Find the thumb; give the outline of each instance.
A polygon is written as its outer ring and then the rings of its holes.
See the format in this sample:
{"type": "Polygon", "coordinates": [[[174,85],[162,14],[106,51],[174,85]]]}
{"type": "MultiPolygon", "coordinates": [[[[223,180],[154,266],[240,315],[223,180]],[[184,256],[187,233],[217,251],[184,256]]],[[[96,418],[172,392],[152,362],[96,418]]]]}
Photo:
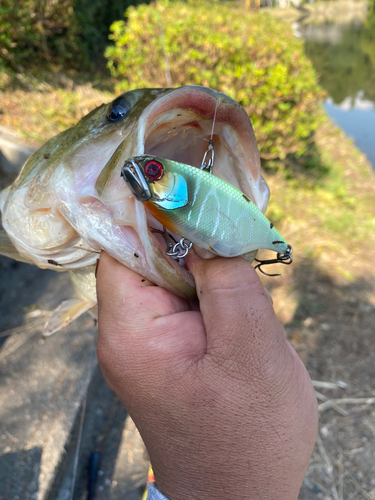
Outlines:
{"type": "Polygon", "coordinates": [[[242,258],[217,258],[206,260],[200,259],[192,250],[187,257],[187,265],[195,280],[207,337],[207,352],[233,363],[243,363],[250,358],[269,362],[275,364],[276,360],[280,362],[283,356],[291,358],[291,352],[285,339],[283,330],[274,312],[271,299],[266,291],[253,267],[242,258]]]}

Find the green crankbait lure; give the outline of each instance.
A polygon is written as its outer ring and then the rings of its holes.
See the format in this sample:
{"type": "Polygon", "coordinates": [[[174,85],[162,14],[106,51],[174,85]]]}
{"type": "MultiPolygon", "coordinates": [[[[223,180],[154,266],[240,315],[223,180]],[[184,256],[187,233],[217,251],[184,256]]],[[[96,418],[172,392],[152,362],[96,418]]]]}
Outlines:
{"type": "Polygon", "coordinates": [[[277,263],[290,264],[292,260],[292,248],[253,202],[240,190],[208,172],[188,165],[165,159],[145,155],[128,159],[123,168],[121,174],[136,199],[142,202],[157,220],[170,231],[178,235],[184,235],[181,241],[174,246],[173,251],[166,254],[181,258],[186,254],[192,243],[215,254],[225,257],[234,257],[261,249],[277,251],[277,258],[260,262],[256,268],[266,264],[277,263]],[[186,251],[181,254],[180,250],[186,251]]]}

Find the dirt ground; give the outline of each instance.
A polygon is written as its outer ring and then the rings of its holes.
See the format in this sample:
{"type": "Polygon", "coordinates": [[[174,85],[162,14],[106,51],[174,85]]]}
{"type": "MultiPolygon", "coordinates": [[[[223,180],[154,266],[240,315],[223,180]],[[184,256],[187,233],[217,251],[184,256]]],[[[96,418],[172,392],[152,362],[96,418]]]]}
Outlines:
{"type": "Polygon", "coordinates": [[[287,337],[304,362],[314,383],[319,403],[320,422],[318,439],[300,495],[300,500],[346,500],[375,499],[375,317],[374,270],[368,269],[366,278],[359,278],[350,283],[338,283],[316,267],[312,259],[295,264],[293,271],[289,268],[284,280],[267,278],[266,284],[274,299],[274,306],[284,326],[287,337]]]}

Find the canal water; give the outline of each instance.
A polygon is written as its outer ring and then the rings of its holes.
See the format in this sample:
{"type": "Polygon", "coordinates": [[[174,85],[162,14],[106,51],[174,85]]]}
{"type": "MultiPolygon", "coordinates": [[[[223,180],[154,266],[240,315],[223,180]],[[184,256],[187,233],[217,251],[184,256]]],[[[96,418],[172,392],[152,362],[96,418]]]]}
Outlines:
{"type": "Polygon", "coordinates": [[[311,24],[298,27],[305,41],[305,51],[320,76],[320,83],[327,92],[329,96],[325,103],[325,108],[336,124],[342,128],[346,134],[354,139],[356,145],[368,158],[375,170],[375,12],[363,23],[358,22],[347,25],[331,23],[316,25],[311,24]]]}

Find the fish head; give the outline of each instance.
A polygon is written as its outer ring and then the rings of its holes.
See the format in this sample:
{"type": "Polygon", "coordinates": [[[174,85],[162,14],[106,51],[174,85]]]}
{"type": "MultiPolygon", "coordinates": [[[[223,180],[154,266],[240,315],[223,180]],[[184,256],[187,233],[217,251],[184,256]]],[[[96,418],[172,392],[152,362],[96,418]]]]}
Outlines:
{"type": "Polygon", "coordinates": [[[239,189],[265,212],[269,196],[269,190],[261,175],[259,154],[250,120],[241,106],[228,96],[205,87],[190,86],[174,89],[140,89],[126,92],[110,103],[101,105],[79,121],[75,126],[53,138],[31,156],[13,185],[0,195],[3,226],[19,252],[31,258],[38,266],[60,270],[71,270],[94,264],[103,249],[120,262],[158,284],[182,296],[192,297],[195,292],[193,278],[183,265],[165,255],[165,242],[160,233],[162,226],[133,194],[136,188],[139,196],[148,196],[147,188],[155,197],[174,186],[175,196],[183,202],[184,191],[183,182],[167,170],[157,182],[136,183],[139,172],[133,172],[132,183],[125,184],[121,175],[129,158],[144,156],[163,158],[200,168],[208,140],[212,139],[215,152],[214,174],[239,189]]]}

